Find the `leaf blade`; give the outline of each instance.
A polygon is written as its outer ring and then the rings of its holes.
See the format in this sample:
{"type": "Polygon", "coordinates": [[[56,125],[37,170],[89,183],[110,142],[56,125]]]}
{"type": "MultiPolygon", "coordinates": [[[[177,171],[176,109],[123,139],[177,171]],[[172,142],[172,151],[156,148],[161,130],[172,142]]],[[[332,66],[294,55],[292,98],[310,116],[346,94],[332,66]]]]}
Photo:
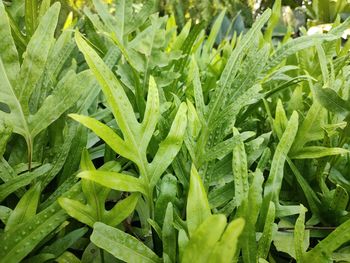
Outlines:
{"type": "Polygon", "coordinates": [[[111,227],[99,222],[94,224],[94,230],[91,236],[91,241],[97,246],[102,248],[110,253],[114,256],[118,258],[127,262],[159,263],[161,262],[161,259],[151,250],[141,242],[132,236],[118,229],[111,227]]]}

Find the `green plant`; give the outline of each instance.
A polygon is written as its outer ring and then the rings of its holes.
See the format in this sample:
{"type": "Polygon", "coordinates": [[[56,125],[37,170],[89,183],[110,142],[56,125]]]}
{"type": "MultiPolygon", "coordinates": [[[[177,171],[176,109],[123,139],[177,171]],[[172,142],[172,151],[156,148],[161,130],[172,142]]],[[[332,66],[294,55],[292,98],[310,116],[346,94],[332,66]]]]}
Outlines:
{"type": "Polygon", "coordinates": [[[0,262],[221,262],[311,262],[348,261],[349,194],[350,190],[349,133],[349,44],[342,44],[341,37],[350,24],[350,19],[335,25],[328,33],[294,38],[287,35],[277,43],[271,39],[281,11],[281,1],[276,1],[272,10],[266,10],[244,34],[223,37],[220,43],[216,41],[225,18],[225,11],[220,12],[208,35],[202,23],[187,22],[178,32],[176,18],[156,15],[152,0],[144,5],[135,5],[134,1],[119,0],[109,5],[100,0],[94,0],[91,7],[82,8],[76,14],[76,20],[67,20],[66,26],[57,28],[60,6],[55,2],[42,16],[32,17],[40,11],[38,2],[25,3],[23,16],[13,17],[16,3],[5,8],[0,2],[0,153],[0,262]],[[16,28],[21,31],[24,43],[16,36],[16,28]]]}

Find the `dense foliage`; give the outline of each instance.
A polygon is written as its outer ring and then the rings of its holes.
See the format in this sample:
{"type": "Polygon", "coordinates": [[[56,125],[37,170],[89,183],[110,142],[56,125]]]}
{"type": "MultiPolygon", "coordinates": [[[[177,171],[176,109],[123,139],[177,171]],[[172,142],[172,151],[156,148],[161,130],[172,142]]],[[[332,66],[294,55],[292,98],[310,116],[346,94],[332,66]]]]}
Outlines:
{"type": "Polygon", "coordinates": [[[281,2],[276,0],[272,10],[266,9],[244,34],[231,33],[230,27],[222,37],[226,10],[220,13],[208,31],[205,23],[187,21],[183,26],[178,26],[174,15],[160,16],[153,1],[133,4],[131,0],[94,1],[72,14],[64,1],[21,1],[0,1],[0,262],[235,262],[350,262],[350,223],[349,204],[350,182],[350,44],[342,39],[344,31],[350,27],[350,19],[336,19],[328,33],[308,35],[306,29],[300,29],[301,37],[293,38],[290,30],[278,41],[273,37],[280,20],[281,2]]]}

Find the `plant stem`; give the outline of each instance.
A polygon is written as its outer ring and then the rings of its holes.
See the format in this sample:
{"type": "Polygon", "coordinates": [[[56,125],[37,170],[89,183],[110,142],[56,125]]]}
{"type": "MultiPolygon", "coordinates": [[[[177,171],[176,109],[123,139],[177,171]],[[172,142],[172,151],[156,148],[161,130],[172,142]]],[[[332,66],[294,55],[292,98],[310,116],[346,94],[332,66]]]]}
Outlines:
{"type": "Polygon", "coordinates": [[[32,165],[32,160],[33,146],[33,142],[31,137],[30,136],[26,138],[28,154],[28,170],[31,171],[32,165]]]}
{"type": "MultiPolygon", "coordinates": [[[[336,229],[336,227],[324,227],[318,226],[320,227],[316,226],[307,226],[306,225],[305,230],[323,230],[332,231],[336,229]]],[[[278,228],[278,230],[283,231],[293,230],[296,228],[292,227],[280,227],[282,228],[278,228]]]]}
{"type": "Polygon", "coordinates": [[[99,248],[100,255],[101,261],[101,263],[104,263],[105,262],[104,257],[104,253],[103,249],[99,248]]]}

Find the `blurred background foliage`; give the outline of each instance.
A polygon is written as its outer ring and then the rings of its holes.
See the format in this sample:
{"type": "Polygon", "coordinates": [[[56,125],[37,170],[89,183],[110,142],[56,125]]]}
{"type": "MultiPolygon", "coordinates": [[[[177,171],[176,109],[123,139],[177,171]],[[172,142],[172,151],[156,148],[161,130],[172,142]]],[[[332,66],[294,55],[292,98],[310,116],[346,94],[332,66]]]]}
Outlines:
{"type": "MultiPolygon", "coordinates": [[[[250,28],[255,18],[268,8],[272,8],[275,1],[271,0],[176,0],[156,0],[156,7],[161,15],[166,14],[175,18],[179,31],[190,20],[195,23],[203,22],[209,30],[222,10],[226,9],[226,14],[223,21],[217,43],[221,42],[221,37],[225,36],[228,31],[231,37],[235,31],[238,35],[250,28]]],[[[350,14],[350,0],[345,0],[284,0],[282,3],[281,13],[278,24],[273,32],[273,36],[282,38],[286,33],[294,35],[299,35],[300,30],[310,30],[310,33],[323,31],[327,31],[331,23],[339,23],[345,20],[350,14]]],[[[64,21],[68,14],[71,20],[79,15],[85,7],[92,8],[92,0],[60,0],[64,10],[61,14],[62,20],[60,23],[62,27],[66,21],[64,21]]],[[[25,0],[7,0],[5,3],[16,25],[24,25],[24,10],[25,0]]],[[[136,0],[133,5],[135,10],[140,10],[143,5],[150,0],[136,0]]],[[[113,12],[113,0],[103,0],[108,3],[113,12]]],[[[25,29],[20,27],[19,31],[25,36],[25,29]]]]}

